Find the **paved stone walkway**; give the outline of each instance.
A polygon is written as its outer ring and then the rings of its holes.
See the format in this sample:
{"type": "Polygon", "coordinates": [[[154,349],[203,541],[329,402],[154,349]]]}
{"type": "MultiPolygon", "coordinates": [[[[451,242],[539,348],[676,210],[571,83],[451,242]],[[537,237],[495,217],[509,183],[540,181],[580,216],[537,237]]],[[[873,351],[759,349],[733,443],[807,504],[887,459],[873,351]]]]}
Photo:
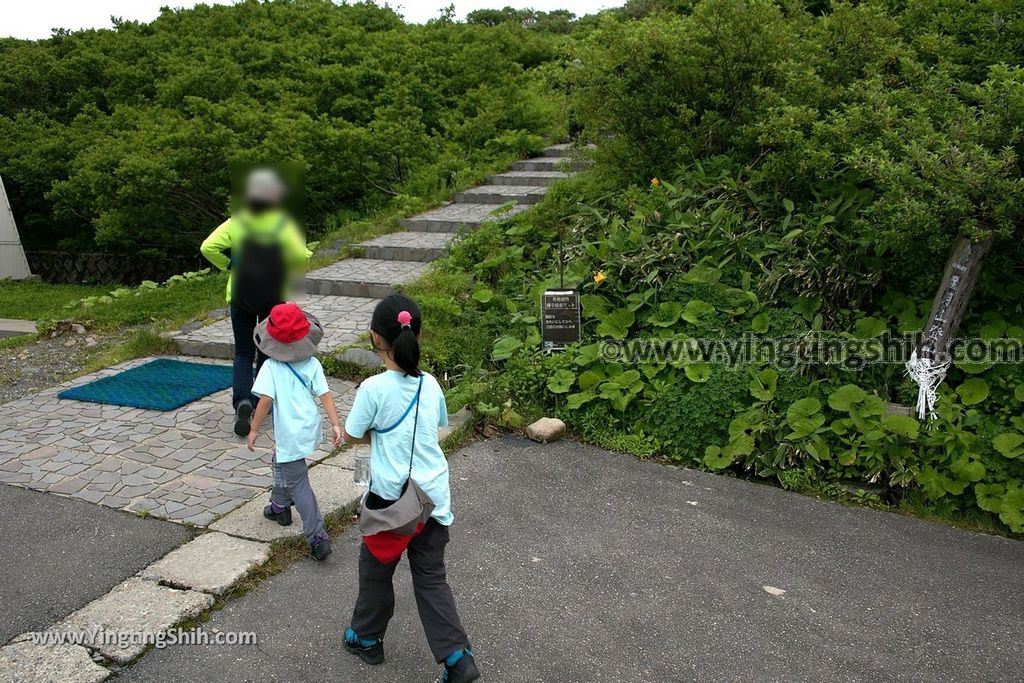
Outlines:
{"type": "MultiPolygon", "coordinates": [[[[215,393],[175,411],[165,412],[58,399],[59,391],[119,372],[151,360],[147,358],[119,364],[3,406],[5,425],[0,430],[0,482],[73,497],[114,508],[146,513],[160,518],[202,526],[253,498],[271,485],[268,450],[272,444],[272,429],[259,445],[264,451],[251,454],[231,430],[230,389],[215,393]]],[[[331,378],[330,383],[340,413],[347,413],[354,398],[355,384],[331,378]]],[[[321,460],[330,453],[325,443],[313,459],[321,460]]]]}

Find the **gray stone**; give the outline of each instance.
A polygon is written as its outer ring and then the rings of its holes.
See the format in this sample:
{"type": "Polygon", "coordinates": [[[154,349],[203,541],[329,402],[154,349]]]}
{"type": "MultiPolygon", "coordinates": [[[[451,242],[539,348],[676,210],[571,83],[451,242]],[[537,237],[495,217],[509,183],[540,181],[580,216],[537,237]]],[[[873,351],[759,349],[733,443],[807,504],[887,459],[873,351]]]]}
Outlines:
{"type": "MultiPolygon", "coordinates": [[[[284,527],[262,517],[262,509],[270,498],[265,492],[210,525],[211,529],[235,536],[269,542],[302,535],[302,529],[297,511],[293,511],[296,518],[295,523],[289,527],[284,527]]],[[[309,476],[312,489],[316,495],[323,515],[339,514],[354,509],[361,498],[364,490],[355,484],[351,470],[340,467],[319,465],[310,469],[309,476]]]]}
{"type": "Polygon", "coordinates": [[[381,366],[383,362],[379,355],[372,350],[360,347],[351,347],[337,354],[337,358],[342,361],[349,362],[362,367],[371,368],[377,368],[381,366]]]}
{"type": "Polygon", "coordinates": [[[53,645],[37,645],[27,640],[29,634],[25,634],[14,642],[0,649],[0,681],[11,681],[15,683],[52,683],[56,681],[63,683],[95,683],[106,679],[112,674],[109,670],[95,663],[86,649],[80,646],[67,644],[53,645]]]}
{"type": "Polygon", "coordinates": [[[539,202],[548,191],[548,186],[524,185],[513,185],[482,185],[456,194],[454,198],[456,203],[477,203],[501,205],[511,201],[516,203],[530,205],[539,202]]]}
{"type": "Polygon", "coordinates": [[[145,638],[151,639],[185,619],[197,616],[214,604],[214,598],[209,594],[188,590],[177,590],[137,578],[130,578],[117,586],[107,594],[74,613],[52,628],[56,630],[78,634],[89,634],[98,629],[96,640],[84,644],[118,663],[128,663],[144,652],[146,648],[145,638]],[[132,634],[132,638],[121,636],[119,641],[118,634],[132,634]]]}
{"type": "Polygon", "coordinates": [[[565,435],[566,429],[564,422],[558,419],[545,417],[538,420],[526,428],[526,436],[532,440],[545,443],[559,440],[565,435]]]}
{"type": "Polygon", "coordinates": [[[472,413],[465,407],[455,413],[448,415],[448,426],[440,428],[438,433],[439,439],[442,441],[460,429],[472,419],[472,413]]]}
{"type": "Polygon", "coordinates": [[[252,569],[266,562],[270,553],[270,546],[266,544],[232,537],[221,533],[209,533],[200,536],[170,553],[140,573],[143,578],[160,582],[167,585],[221,595],[252,569]]]}

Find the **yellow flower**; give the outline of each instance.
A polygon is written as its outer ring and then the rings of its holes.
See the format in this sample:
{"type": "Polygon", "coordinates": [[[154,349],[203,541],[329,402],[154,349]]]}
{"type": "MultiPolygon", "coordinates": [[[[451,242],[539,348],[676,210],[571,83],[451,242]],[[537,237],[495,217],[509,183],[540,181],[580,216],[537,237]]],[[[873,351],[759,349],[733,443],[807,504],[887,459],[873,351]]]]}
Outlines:
{"type": "Polygon", "coordinates": [[[600,283],[607,278],[603,272],[604,271],[598,271],[594,276],[593,278],[595,282],[599,284],[600,283]]]}
{"type": "Polygon", "coordinates": [[[651,184],[653,187],[657,187],[661,184],[659,179],[657,177],[653,177],[651,180],[651,184]]]}

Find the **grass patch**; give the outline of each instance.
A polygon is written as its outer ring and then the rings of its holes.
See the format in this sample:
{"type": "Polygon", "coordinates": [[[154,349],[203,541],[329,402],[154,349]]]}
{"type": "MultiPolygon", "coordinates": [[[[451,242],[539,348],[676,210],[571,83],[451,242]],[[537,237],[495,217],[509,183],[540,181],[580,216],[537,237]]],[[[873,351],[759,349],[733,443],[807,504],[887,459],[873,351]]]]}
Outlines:
{"type": "Polygon", "coordinates": [[[149,329],[138,329],[123,343],[116,344],[96,354],[85,363],[78,374],[87,374],[112,365],[141,357],[167,355],[177,355],[177,346],[171,339],[163,337],[149,329]]]}
{"type": "Polygon", "coordinates": [[[0,280],[0,318],[11,318],[37,321],[61,319],[66,317],[64,307],[85,297],[105,294],[110,288],[93,285],[76,285],[54,284],[32,281],[18,281],[0,280]]]}
{"type": "Polygon", "coordinates": [[[10,337],[0,338],[0,351],[18,348],[29,344],[35,341],[38,337],[38,335],[32,334],[26,334],[10,337]]]}
{"type": "MultiPolygon", "coordinates": [[[[211,310],[225,307],[226,274],[217,273],[204,277],[180,282],[149,290],[136,290],[136,294],[127,294],[107,302],[97,302],[92,305],[60,310],[59,318],[72,318],[79,320],[91,321],[94,328],[108,330],[141,325],[156,324],[165,329],[180,325],[190,320],[204,315],[211,310]]],[[[117,290],[116,286],[104,289],[104,295],[117,290]]]]}

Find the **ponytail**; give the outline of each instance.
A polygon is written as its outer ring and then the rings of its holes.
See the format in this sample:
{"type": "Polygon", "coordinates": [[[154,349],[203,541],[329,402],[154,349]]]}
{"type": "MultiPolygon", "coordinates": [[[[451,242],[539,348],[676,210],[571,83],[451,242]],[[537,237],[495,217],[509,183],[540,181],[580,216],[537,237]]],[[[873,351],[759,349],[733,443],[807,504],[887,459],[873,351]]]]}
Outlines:
{"type": "Polygon", "coordinates": [[[416,377],[420,374],[418,367],[420,356],[419,342],[409,326],[402,330],[391,344],[393,358],[396,364],[408,375],[416,377]]]}
{"type": "Polygon", "coordinates": [[[400,294],[394,294],[380,301],[374,309],[370,327],[388,343],[393,361],[408,375],[416,378],[421,374],[419,369],[420,351],[418,337],[421,326],[421,313],[417,304],[410,298],[400,294]]]}

